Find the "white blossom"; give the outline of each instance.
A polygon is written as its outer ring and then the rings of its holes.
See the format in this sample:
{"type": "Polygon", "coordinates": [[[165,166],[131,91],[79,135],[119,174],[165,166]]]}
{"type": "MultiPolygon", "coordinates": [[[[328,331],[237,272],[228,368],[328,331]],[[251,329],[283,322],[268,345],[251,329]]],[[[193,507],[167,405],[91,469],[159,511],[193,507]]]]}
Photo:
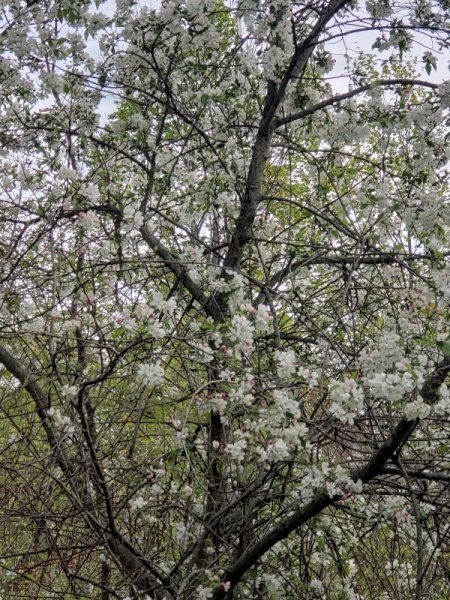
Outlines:
{"type": "Polygon", "coordinates": [[[129,503],[131,510],[139,510],[145,507],[148,503],[147,499],[146,501],[142,496],[135,496],[129,503]]]}
{"type": "Polygon", "coordinates": [[[58,172],[58,176],[60,179],[69,180],[75,180],[77,177],[77,173],[74,169],[67,167],[61,167],[59,171],[58,172]]]}
{"type": "Polygon", "coordinates": [[[70,417],[62,413],[61,409],[53,406],[47,410],[47,415],[51,417],[56,428],[67,435],[71,435],[75,432],[75,428],[70,417]]]}
{"type": "Polygon", "coordinates": [[[230,333],[230,339],[235,342],[236,342],[238,347],[246,350],[250,350],[253,344],[253,339],[254,327],[248,319],[244,316],[238,315],[234,315],[232,319],[230,333]]]}
{"type": "Polygon", "coordinates": [[[277,364],[277,374],[280,379],[288,378],[295,372],[297,363],[297,359],[295,353],[292,349],[285,351],[276,351],[274,356],[277,364]]]}
{"type": "Polygon", "coordinates": [[[255,327],[256,331],[262,333],[267,331],[272,318],[270,311],[265,305],[259,303],[255,317],[255,327]]]}
{"type": "Polygon", "coordinates": [[[353,379],[347,378],[342,382],[338,381],[331,382],[329,388],[330,397],[333,401],[330,407],[330,413],[343,423],[353,424],[355,417],[364,409],[364,391],[353,379]]]}
{"type": "Polygon", "coordinates": [[[247,446],[247,441],[244,436],[235,442],[227,444],[225,450],[226,454],[233,460],[239,463],[243,461],[245,457],[245,453],[247,446]]]}
{"type": "Polygon", "coordinates": [[[156,386],[160,385],[163,381],[164,377],[164,370],[159,360],[158,362],[150,364],[140,364],[137,370],[137,375],[139,378],[145,385],[156,386]]]}
{"type": "Polygon", "coordinates": [[[425,403],[421,397],[419,397],[414,400],[406,403],[404,408],[404,412],[405,416],[408,420],[423,419],[429,416],[431,412],[431,406],[425,403]]]}
{"type": "Polygon", "coordinates": [[[81,186],[80,190],[80,194],[84,196],[89,200],[92,202],[96,202],[99,198],[100,193],[99,190],[98,186],[93,184],[88,184],[90,185],[85,185],[81,186]]]}
{"type": "Polygon", "coordinates": [[[197,600],[207,600],[213,597],[213,588],[209,587],[205,587],[204,586],[197,588],[197,600]]]}
{"type": "Polygon", "coordinates": [[[78,218],[78,224],[85,229],[89,230],[99,226],[100,222],[99,216],[93,211],[91,210],[87,212],[80,212],[78,218]]]}
{"type": "Polygon", "coordinates": [[[266,452],[269,460],[274,462],[287,459],[289,456],[289,449],[286,443],[283,439],[279,439],[268,445],[266,452]]]}

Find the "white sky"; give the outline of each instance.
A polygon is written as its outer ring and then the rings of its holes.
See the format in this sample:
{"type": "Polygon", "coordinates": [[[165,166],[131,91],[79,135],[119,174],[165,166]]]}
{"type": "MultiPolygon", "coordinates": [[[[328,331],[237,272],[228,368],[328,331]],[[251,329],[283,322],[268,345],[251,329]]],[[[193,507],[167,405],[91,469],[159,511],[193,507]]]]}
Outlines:
{"type": "MultiPolygon", "coordinates": [[[[349,83],[346,73],[347,64],[345,57],[346,52],[355,59],[360,52],[373,55],[379,64],[390,56],[391,52],[380,52],[372,47],[376,39],[380,35],[379,31],[375,30],[350,35],[340,39],[333,40],[327,43],[327,48],[334,56],[336,63],[332,73],[328,74],[329,81],[336,93],[348,91],[349,83]]],[[[416,34],[412,52],[405,54],[404,63],[409,62],[413,59],[417,60],[416,68],[419,78],[436,83],[440,83],[450,78],[449,65],[450,55],[444,51],[439,51],[428,36],[421,34],[416,34]],[[437,69],[432,71],[429,76],[426,72],[421,58],[426,50],[432,50],[438,58],[437,69]]],[[[115,12],[116,0],[107,0],[97,9],[110,16],[115,12]]],[[[110,97],[105,97],[100,105],[105,116],[111,113],[114,108],[114,100],[110,97]]],[[[161,0],[139,0],[135,3],[138,8],[145,6],[156,9],[161,5],[161,0]]],[[[89,42],[95,55],[95,42],[89,42]]]]}

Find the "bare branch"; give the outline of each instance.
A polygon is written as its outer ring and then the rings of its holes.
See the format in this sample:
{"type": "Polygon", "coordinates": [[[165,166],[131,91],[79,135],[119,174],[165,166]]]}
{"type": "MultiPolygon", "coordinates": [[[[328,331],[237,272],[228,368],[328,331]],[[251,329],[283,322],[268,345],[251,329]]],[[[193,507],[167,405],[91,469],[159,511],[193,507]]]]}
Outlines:
{"type": "MultiPolygon", "coordinates": [[[[213,600],[221,600],[230,596],[227,590],[232,590],[247,571],[271,548],[305,523],[342,498],[342,495],[329,496],[326,491],[318,491],[311,501],[297,509],[292,516],[276,525],[238,558],[234,564],[225,571],[221,584],[214,591],[213,600]]],[[[357,468],[351,473],[351,477],[355,482],[360,480],[365,484],[381,473],[385,465],[406,442],[418,424],[419,420],[410,420],[403,418],[399,422],[388,438],[362,467],[357,468]]],[[[446,357],[438,365],[436,369],[426,380],[421,390],[420,394],[426,403],[433,404],[436,400],[439,387],[444,381],[450,371],[450,357],[446,357]]]]}
{"type": "Polygon", "coordinates": [[[332,97],[319,102],[312,106],[282,118],[278,118],[276,122],[276,128],[304,118],[321,110],[330,106],[334,105],[370,90],[374,90],[379,87],[385,87],[400,86],[407,87],[411,86],[424,87],[435,90],[440,86],[437,84],[423,80],[406,78],[397,78],[393,79],[384,79],[376,80],[368,84],[359,87],[346,93],[338,94],[332,97]]]}

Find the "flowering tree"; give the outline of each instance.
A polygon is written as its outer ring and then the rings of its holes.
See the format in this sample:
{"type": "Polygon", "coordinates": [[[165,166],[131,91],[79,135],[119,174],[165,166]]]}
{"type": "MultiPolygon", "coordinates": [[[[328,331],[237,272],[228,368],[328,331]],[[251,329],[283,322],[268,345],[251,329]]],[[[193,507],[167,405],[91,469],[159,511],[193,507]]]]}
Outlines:
{"type": "Polygon", "coordinates": [[[6,597],[61,598],[247,599],[448,598],[450,394],[445,382],[450,369],[448,131],[450,83],[435,83],[433,78],[449,45],[450,7],[447,0],[234,0],[168,0],[154,7],[125,0],[104,4],[82,0],[13,0],[2,4],[0,237],[1,581],[6,597]]]}

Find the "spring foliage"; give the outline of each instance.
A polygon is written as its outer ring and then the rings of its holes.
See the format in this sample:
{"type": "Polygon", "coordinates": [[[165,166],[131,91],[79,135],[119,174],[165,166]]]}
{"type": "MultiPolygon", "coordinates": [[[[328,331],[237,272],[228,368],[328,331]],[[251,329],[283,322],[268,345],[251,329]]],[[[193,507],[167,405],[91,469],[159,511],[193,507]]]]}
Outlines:
{"type": "Polygon", "coordinates": [[[450,401],[446,380],[450,367],[450,202],[448,185],[450,81],[443,81],[449,44],[450,6],[446,0],[185,0],[166,0],[161,3],[17,0],[2,3],[0,78],[0,366],[0,540],[2,597],[65,598],[241,599],[378,600],[448,597],[450,401]]]}

